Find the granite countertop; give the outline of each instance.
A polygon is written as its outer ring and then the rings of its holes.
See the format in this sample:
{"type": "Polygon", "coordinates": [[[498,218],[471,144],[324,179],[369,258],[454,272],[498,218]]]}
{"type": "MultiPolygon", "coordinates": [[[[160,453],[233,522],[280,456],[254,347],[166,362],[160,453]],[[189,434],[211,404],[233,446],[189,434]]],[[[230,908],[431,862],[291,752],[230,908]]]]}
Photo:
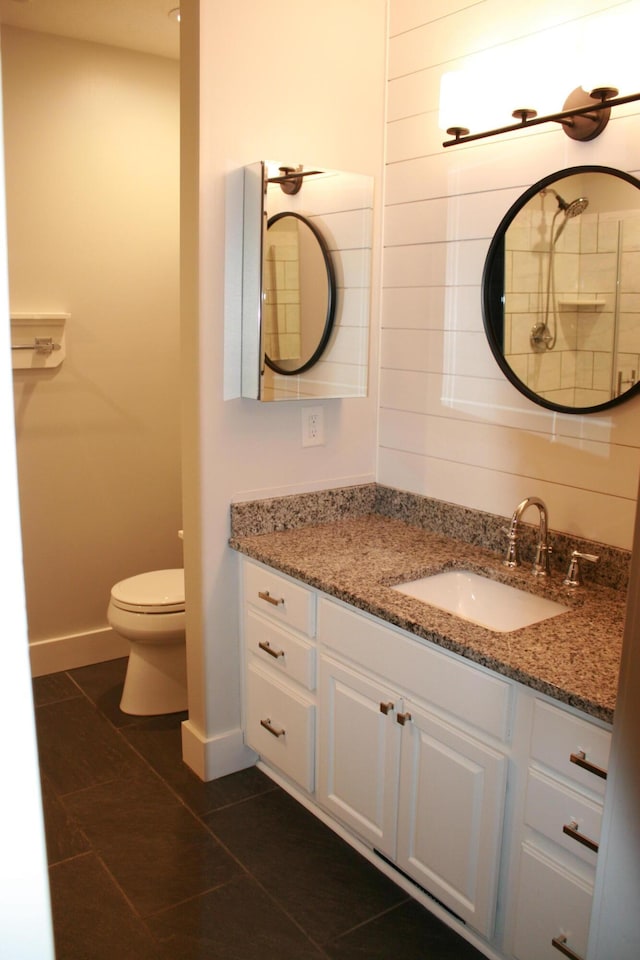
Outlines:
{"type": "Polygon", "coordinates": [[[526,565],[513,570],[504,567],[498,554],[396,519],[372,514],[365,516],[260,534],[231,537],[230,544],[234,549],[409,632],[611,724],[616,698],[626,600],[625,592],[590,582],[578,588],[566,588],[557,574],[545,581],[534,577],[526,565]],[[393,585],[455,567],[467,569],[564,603],[570,610],[545,621],[507,633],[496,633],[390,589],[393,585]]]}

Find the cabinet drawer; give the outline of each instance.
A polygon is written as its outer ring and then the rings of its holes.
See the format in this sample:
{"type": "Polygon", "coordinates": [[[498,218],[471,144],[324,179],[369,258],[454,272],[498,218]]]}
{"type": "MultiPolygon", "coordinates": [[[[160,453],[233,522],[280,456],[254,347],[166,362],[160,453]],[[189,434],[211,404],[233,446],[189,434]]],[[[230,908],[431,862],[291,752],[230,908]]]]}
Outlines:
{"type": "Polygon", "coordinates": [[[578,839],[589,840],[599,845],[601,827],[602,809],[600,804],[594,802],[564,785],[547,777],[538,771],[530,771],[528,779],[525,814],[525,822],[534,829],[578,857],[595,866],[598,854],[578,839]],[[576,830],[578,837],[570,835],[563,831],[565,827],[576,830]]]}
{"type": "Polygon", "coordinates": [[[259,666],[250,663],[247,670],[246,701],[246,742],[263,758],[276,766],[307,791],[312,792],[314,788],[314,765],[315,706],[262,672],[259,666]]]}
{"type": "Polygon", "coordinates": [[[508,740],[510,734],[512,686],[507,681],[482,671],[390,628],[351,611],[322,597],[318,612],[319,639],[327,646],[381,676],[404,692],[412,693],[464,721],[503,741],[508,740]]]}
{"type": "Polygon", "coordinates": [[[599,794],[604,795],[606,779],[593,770],[582,767],[578,761],[584,756],[584,762],[597,770],[606,771],[609,753],[611,735],[607,730],[537,699],[534,706],[534,716],[531,747],[531,754],[534,759],[581,785],[599,794]]]}
{"type": "Polygon", "coordinates": [[[247,653],[255,656],[261,662],[271,667],[310,690],[315,689],[315,648],[301,638],[292,634],[277,623],[263,617],[256,611],[248,607],[245,618],[245,644],[247,653]]]}
{"type": "Polygon", "coordinates": [[[562,960],[563,953],[551,943],[555,939],[566,938],[566,946],[582,959],[586,957],[592,895],[592,890],[582,881],[555,864],[538,851],[526,844],[523,846],[518,891],[517,917],[513,955],[518,960],[562,960]]]}
{"type": "Polygon", "coordinates": [[[315,636],[315,595],[311,590],[292,582],[287,578],[256,564],[245,561],[243,565],[244,600],[277,620],[311,637],[315,636]]]}

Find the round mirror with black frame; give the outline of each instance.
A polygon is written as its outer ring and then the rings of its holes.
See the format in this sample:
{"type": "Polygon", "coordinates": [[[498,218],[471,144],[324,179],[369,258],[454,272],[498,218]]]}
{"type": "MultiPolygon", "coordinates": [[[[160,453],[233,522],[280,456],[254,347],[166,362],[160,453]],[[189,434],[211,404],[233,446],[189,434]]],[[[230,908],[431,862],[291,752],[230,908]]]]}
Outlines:
{"type": "Polygon", "coordinates": [[[567,413],[590,413],[607,409],[635,395],[640,389],[640,181],[628,173],[602,166],[576,166],[551,174],[527,189],[505,215],[492,240],[485,263],[482,286],[484,328],[492,351],[502,371],[514,386],[533,401],[550,409],[567,413]]]}
{"type": "Polygon", "coordinates": [[[269,368],[276,373],[288,376],[302,373],[310,368],[319,360],[327,345],[334,325],[336,308],[336,281],[331,255],[325,239],[311,220],[297,212],[285,211],[270,217],[267,224],[263,265],[263,297],[262,314],[264,361],[269,368]]]}

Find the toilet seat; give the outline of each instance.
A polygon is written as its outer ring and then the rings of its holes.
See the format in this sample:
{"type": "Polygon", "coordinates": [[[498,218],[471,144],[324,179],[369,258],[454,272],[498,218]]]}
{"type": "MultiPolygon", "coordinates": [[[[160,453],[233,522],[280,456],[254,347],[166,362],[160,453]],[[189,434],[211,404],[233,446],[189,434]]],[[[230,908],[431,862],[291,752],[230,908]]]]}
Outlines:
{"type": "Polygon", "coordinates": [[[124,611],[142,614],[165,614],[185,612],[184,569],[169,569],[152,571],[134,576],[120,581],[113,586],[111,592],[111,601],[114,607],[124,611]]]}

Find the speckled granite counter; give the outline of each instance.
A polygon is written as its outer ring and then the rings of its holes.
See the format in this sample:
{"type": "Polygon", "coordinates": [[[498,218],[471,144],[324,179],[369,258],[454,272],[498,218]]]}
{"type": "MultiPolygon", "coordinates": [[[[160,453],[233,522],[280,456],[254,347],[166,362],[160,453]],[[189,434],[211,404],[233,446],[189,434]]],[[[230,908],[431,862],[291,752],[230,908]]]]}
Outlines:
{"type": "Polygon", "coordinates": [[[565,588],[557,573],[546,583],[533,577],[526,566],[509,571],[495,552],[389,517],[370,513],[268,533],[233,535],[229,544],[236,550],[388,622],[602,720],[612,722],[615,703],[625,608],[625,592],[593,582],[578,589],[565,588]],[[451,567],[465,568],[564,603],[572,609],[549,620],[508,633],[496,633],[392,590],[390,586],[451,567]]]}

